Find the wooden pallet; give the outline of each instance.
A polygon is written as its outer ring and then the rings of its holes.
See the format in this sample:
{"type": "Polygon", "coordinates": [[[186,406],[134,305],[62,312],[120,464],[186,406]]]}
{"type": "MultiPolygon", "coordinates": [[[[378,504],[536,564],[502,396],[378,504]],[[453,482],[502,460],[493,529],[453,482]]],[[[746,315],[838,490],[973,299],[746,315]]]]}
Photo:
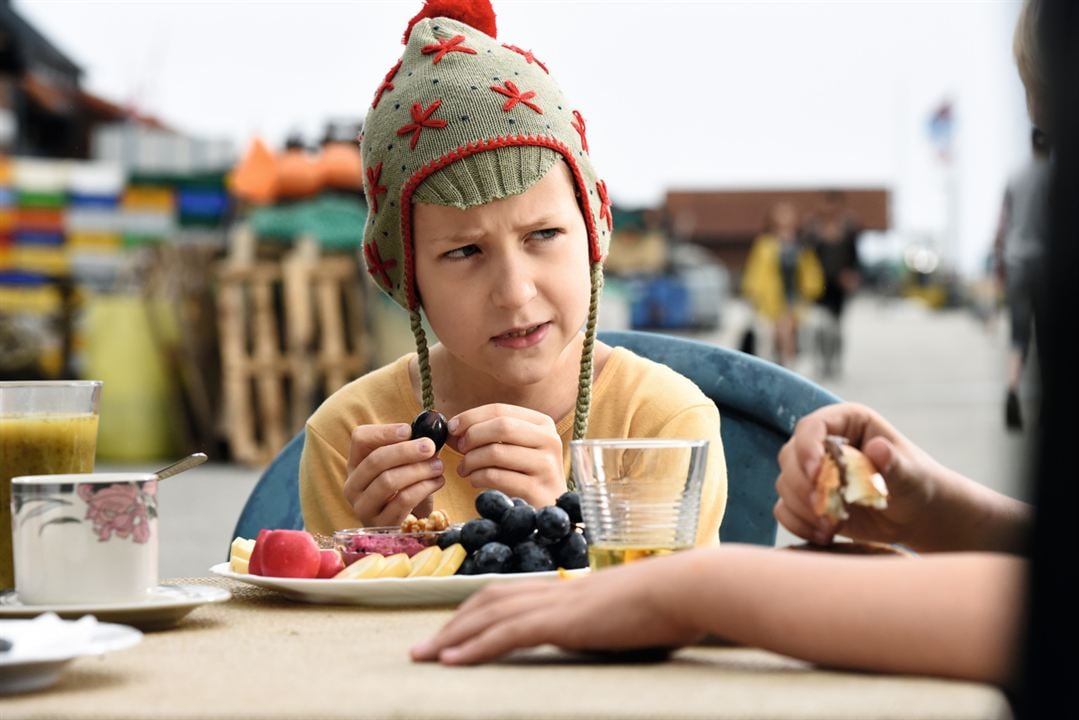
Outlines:
{"type": "Polygon", "coordinates": [[[173,382],[169,383],[171,398],[170,407],[174,415],[170,424],[173,429],[177,449],[186,452],[200,451],[214,454],[221,433],[216,421],[220,416],[220,396],[215,390],[219,382],[218,364],[219,360],[217,329],[212,321],[215,312],[213,270],[218,250],[214,245],[182,242],[174,242],[143,249],[142,260],[135,271],[140,275],[145,308],[150,320],[148,326],[173,382]],[[163,328],[174,328],[176,332],[163,332],[163,328]]]}
{"type": "Polygon", "coordinates": [[[280,260],[256,260],[249,241],[241,235],[233,245],[233,253],[218,267],[218,318],[221,347],[224,400],[224,432],[235,460],[257,466],[267,463],[304,424],[320,401],[357,376],[367,367],[367,348],[362,290],[356,256],[321,256],[314,240],[303,239],[280,260]]]}

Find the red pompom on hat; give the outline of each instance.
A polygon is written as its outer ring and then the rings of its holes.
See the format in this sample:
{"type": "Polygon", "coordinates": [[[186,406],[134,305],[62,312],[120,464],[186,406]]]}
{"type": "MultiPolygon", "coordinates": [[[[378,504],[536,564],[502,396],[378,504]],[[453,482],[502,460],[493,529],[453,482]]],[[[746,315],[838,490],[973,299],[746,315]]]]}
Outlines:
{"type": "Polygon", "coordinates": [[[447,17],[466,24],[494,38],[497,32],[495,14],[492,6],[489,0],[426,0],[425,4],[418,14],[410,20],[404,34],[402,42],[407,45],[413,26],[421,20],[427,18],[447,17]]]}

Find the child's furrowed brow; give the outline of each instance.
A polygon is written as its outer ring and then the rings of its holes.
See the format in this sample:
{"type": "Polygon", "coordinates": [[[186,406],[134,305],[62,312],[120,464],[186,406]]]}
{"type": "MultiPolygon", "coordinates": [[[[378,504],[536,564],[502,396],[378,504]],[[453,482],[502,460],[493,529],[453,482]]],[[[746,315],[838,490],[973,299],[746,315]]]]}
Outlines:
{"type": "Polygon", "coordinates": [[[476,230],[464,230],[457,232],[450,232],[432,236],[429,242],[432,245],[458,245],[474,243],[482,239],[485,235],[484,231],[476,230]]]}
{"type": "Polygon", "coordinates": [[[555,226],[558,226],[564,223],[564,220],[555,215],[545,214],[534,219],[521,223],[518,229],[521,231],[533,230],[555,226]]]}
{"type": "MultiPolygon", "coordinates": [[[[474,229],[465,229],[455,232],[448,232],[431,236],[427,243],[434,246],[447,245],[457,246],[479,242],[491,234],[486,230],[478,228],[474,229]]],[[[555,215],[545,213],[544,215],[516,220],[513,224],[512,231],[516,234],[535,231],[541,229],[563,225],[564,221],[555,215]]]]}

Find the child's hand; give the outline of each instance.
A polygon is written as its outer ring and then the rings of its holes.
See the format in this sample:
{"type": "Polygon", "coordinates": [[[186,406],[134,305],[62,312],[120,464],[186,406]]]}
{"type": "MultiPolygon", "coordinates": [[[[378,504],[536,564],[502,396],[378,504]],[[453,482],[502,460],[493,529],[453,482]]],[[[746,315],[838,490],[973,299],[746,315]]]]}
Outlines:
{"type": "Polygon", "coordinates": [[[684,598],[684,594],[668,593],[662,598],[658,589],[696,581],[688,553],[621,566],[578,579],[490,585],[464,602],[450,621],[431,638],[411,648],[413,661],[438,661],[453,665],[483,663],[518,649],[549,643],[568,650],[597,651],[675,648],[698,641],[705,632],[692,626],[679,602],[669,603],[670,598],[684,598]]]}
{"type": "Polygon", "coordinates": [[[526,408],[505,404],[488,404],[462,413],[449,420],[450,444],[464,456],[457,471],[475,487],[498,489],[510,496],[521,497],[535,507],[551,505],[566,489],[563,465],[563,448],[553,420],[549,416],[526,408]]]}
{"type": "Polygon", "coordinates": [[[408,424],[358,425],[352,433],[344,494],[358,520],[365,526],[387,526],[398,525],[411,513],[421,517],[428,516],[433,508],[432,495],[445,484],[442,461],[436,457],[434,443],[426,437],[410,441],[411,429],[408,424]]]}
{"type": "Polygon", "coordinates": [[[781,471],[775,484],[780,497],[774,508],[774,516],[794,534],[819,544],[828,544],[837,532],[853,539],[904,543],[916,547],[923,532],[919,526],[928,519],[926,511],[941,484],[949,482],[950,473],[907,439],[877,413],[866,407],[851,403],[843,403],[824,407],[804,417],[797,425],[793,436],[781,449],[778,456],[781,471]],[[819,517],[812,511],[816,478],[824,452],[823,442],[826,435],[840,435],[865,453],[881,472],[889,489],[888,509],[880,510],[847,505],[848,520],[835,525],[830,519],[819,517]]]}

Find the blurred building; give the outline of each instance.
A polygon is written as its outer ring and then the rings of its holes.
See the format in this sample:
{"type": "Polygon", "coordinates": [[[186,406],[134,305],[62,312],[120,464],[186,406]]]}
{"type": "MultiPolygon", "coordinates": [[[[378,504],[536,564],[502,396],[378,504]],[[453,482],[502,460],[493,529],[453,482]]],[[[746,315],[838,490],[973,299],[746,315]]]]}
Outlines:
{"type": "Polygon", "coordinates": [[[816,212],[830,191],[841,190],[847,211],[856,218],[862,229],[884,231],[890,227],[890,191],[883,189],[854,189],[830,188],[817,190],[668,191],[663,212],[667,231],[676,240],[700,245],[708,249],[733,271],[740,271],[744,265],[753,239],[762,232],[770,209],[779,201],[792,203],[803,220],[816,212]]]}
{"type": "Polygon", "coordinates": [[[232,145],[223,141],[189,138],[169,128],[159,120],[90,93],[82,87],[83,70],[13,9],[9,0],[0,0],[0,154],[28,157],[103,160],[115,163],[129,172],[190,173],[224,169],[236,158],[232,145]]]}
{"type": "Polygon", "coordinates": [[[11,8],[9,0],[0,0],[0,148],[9,153],[56,157],[85,157],[87,151],[84,141],[86,120],[80,96],[81,69],[11,8]]]}

